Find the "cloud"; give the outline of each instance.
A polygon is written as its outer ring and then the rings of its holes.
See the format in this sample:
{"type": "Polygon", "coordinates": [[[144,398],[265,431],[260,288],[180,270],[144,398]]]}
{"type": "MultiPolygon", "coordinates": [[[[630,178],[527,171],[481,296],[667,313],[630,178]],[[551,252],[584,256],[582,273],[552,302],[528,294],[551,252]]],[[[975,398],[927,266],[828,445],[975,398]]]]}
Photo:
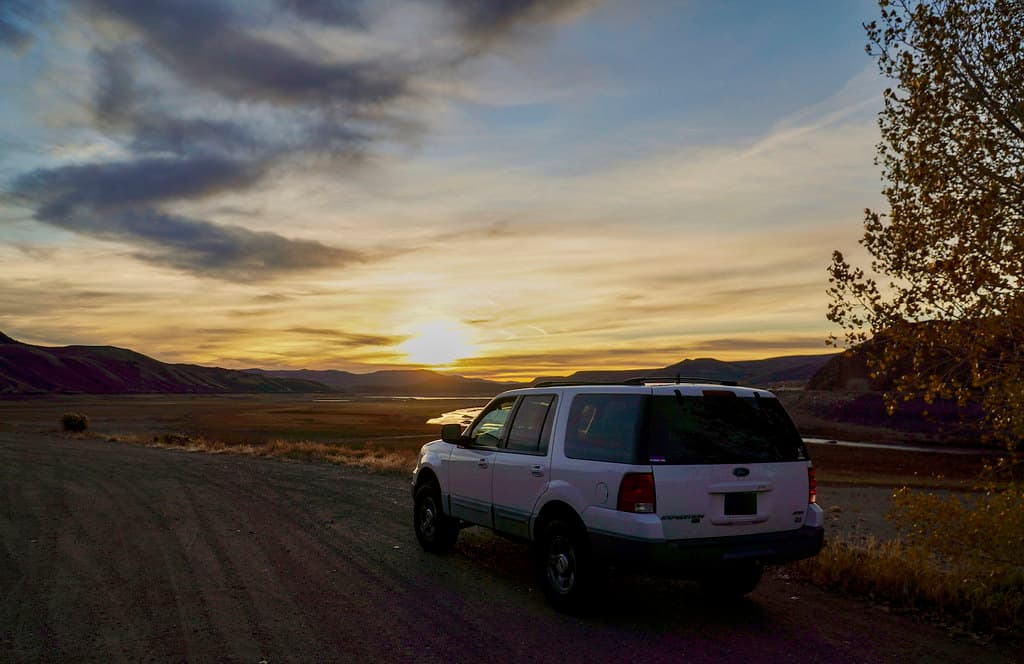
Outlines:
{"type": "Polygon", "coordinates": [[[482,45],[526,25],[533,25],[560,20],[579,12],[596,3],[592,1],[580,0],[494,0],[490,1],[470,0],[445,0],[446,6],[458,16],[458,26],[465,39],[482,45]]]}
{"type": "Polygon", "coordinates": [[[29,27],[32,23],[41,18],[47,9],[45,0],[3,0],[0,4],[0,47],[5,48],[17,53],[26,49],[33,42],[33,35],[29,27]]]}
{"type": "Polygon", "coordinates": [[[362,4],[361,0],[277,0],[277,5],[305,19],[330,25],[365,28],[366,24],[361,14],[362,4]]]}
{"type": "Polygon", "coordinates": [[[182,158],[146,158],[130,161],[97,163],[78,166],[66,166],[53,169],[40,169],[21,175],[14,180],[11,194],[36,204],[36,219],[63,226],[62,217],[91,211],[102,212],[113,209],[185,199],[202,198],[226,190],[250,186],[263,174],[266,165],[213,156],[197,156],[182,158]]]}
{"type": "Polygon", "coordinates": [[[764,351],[776,350],[789,351],[793,349],[820,347],[822,353],[826,352],[825,336],[792,336],[781,338],[721,338],[702,341],[693,344],[694,349],[705,351],[721,351],[757,353],[764,351]]]}
{"type": "MultiPolygon", "coordinates": [[[[248,280],[311,269],[345,266],[370,259],[368,252],[218,222],[210,213],[220,197],[260,193],[270,177],[314,168],[336,175],[360,161],[380,142],[408,136],[425,122],[410,102],[424,94],[418,85],[440,72],[450,76],[451,58],[400,57],[401,45],[387,44],[391,51],[367,47],[376,37],[360,0],[274,0],[253,13],[247,4],[223,0],[82,0],[69,4],[64,17],[91,27],[78,32],[73,48],[92,48],[89,61],[94,83],[91,105],[94,135],[109,147],[102,154],[119,156],[88,162],[50,164],[12,178],[4,197],[32,208],[34,220],[79,234],[131,245],[140,260],[199,275],[228,280],[248,280]],[[305,30],[331,39],[305,39],[305,30]],[[361,47],[345,47],[354,37],[361,47]]],[[[559,19],[580,2],[544,2],[446,3],[458,16],[459,42],[476,56],[478,39],[491,39],[518,26],[559,19]]],[[[28,26],[48,16],[36,3],[0,0],[0,41],[9,45],[26,42],[28,26]]],[[[282,209],[280,218],[259,220],[278,231],[293,221],[289,210],[282,209]]],[[[445,0],[436,0],[427,10],[439,13],[445,0]]]]}
{"type": "MultiPolygon", "coordinates": [[[[385,103],[406,93],[409,73],[400,67],[383,62],[340,62],[317,58],[256,35],[246,28],[243,19],[230,4],[206,0],[88,0],[90,7],[135,30],[143,37],[147,48],[161,63],[188,83],[227,96],[284,104],[312,104],[356,107],[385,103]]],[[[295,3],[308,15],[314,5],[324,7],[332,3],[295,3]]]]}
{"type": "Polygon", "coordinates": [[[315,241],[289,238],[270,232],[257,232],[238,226],[217,225],[206,221],[142,210],[111,217],[96,234],[104,238],[124,240],[153,250],[140,253],[136,256],[145,261],[203,275],[232,280],[249,280],[269,277],[282,273],[344,266],[367,258],[354,250],[331,247],[315,241]]]}
{"type": "Polygon", "coordinates": [[[288,332],[305,336],[322,337],[337,341],[346,346],[360,347],[367,346],[395,346],[406,340],[406,336],[361,334],[332,329],[304,327],[292,327],[287,329],[288,332]]]}
{"type": "Polygon", "coordinates": [[[240,226],[219,225],[206,221],[160,211],[156,205],[165,201],[204,197],[225,189],[246,185],[262,174],[257,166],[216,158],[198,158],[184,159],[155,159],[76,166],[34,171],[16,178],[12,192],[14,197],[35,204],[37,220],[78,233],[108,240],[122,241],[143,248],[136,256],[145,261],[202,275],[226,279],[253,279],[281,273],[340,266],[366,258],[354,251],[330,247],[315,241],[289,239],[274,233],[252,231],[240,226]]]}

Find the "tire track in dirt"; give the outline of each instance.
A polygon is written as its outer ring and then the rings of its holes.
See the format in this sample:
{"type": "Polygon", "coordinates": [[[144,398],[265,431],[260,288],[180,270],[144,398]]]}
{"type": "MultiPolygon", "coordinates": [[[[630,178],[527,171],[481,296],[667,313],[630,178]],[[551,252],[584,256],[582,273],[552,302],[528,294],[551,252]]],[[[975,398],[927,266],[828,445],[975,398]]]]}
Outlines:
{"type": "MultiPolygon", "coordinates": [[[[360,477],[357,471],[347,471],[344,493],[330,482],[302,476],[302,464],[288,464],[276,475],[274,484],[244,481],[236,474],[214,481],[221,490],[228,492],[234,504],[262,500],[270,501],[289,521],[290,529],[271,523],[261,525],[256,538],[276,569],[295,570],[280,580],[294,592],[309,594],[308,588],[322,589],[309,597],[315,608],[306,616],[321,640],[342,657],[362,659],[372,656],[381,638],[395,643],[394,652],[423,660],[423,644],[436,637],[436,626],[418,616],[392,615],[388,622],[380,622],[379,607],[402,603],[425,594],[435,598],[431,608],[443,614],[465,610],[464,602],[430,578],[410,571],[395,561],[396,550],[407,556],[416,546],[403,519],[387,518],[376,520],[372,535],[345,526],[365,523],[366,516],[385,507],[389,516],[411,511],[408,505],[400,505],[399,500],[409,495],[404,483],[397,490],[390,481],[383,488],[380,477],[360,477]],[[281,531],[292,535],[287,541],[274,535],[281,531]],[[375,629],[369,634],[361,626],[376,623],[375,629]],[[340,631],[335,616],[346,616],[340,631]]],[[[494,630],[469,623],[462,625],[459,633],[470,643],[494,643],[494,630]]],[[[250,465],[237,469],[242,475],[250,465]]],[[[446,661],[450,655],[438,655],[446,661]]]]}

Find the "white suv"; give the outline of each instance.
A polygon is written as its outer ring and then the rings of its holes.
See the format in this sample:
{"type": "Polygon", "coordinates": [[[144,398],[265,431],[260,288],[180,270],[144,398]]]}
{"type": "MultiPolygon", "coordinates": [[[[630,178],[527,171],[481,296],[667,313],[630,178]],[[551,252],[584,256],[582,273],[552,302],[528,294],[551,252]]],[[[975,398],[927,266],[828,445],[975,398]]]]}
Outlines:
{"type": "Polygon", "coordinates": [[[441,553],[453,545],[460,529],[474,524],[533,543],[539,580],[550,602],[561,609],[573,607],[588,593],[604,565],[693,577],[717,594],[738,596],[750,592],[759,582],[764,565],[815,556],[823,545],[823,512],[816,504],[814,471],[801,438],[779,402],[770,391],[714,383],[649,384],[639,380],[624,384],[544,384],[495,396],[465,431],[458,425],[445,425],[441,439],[422,446],[412,480],[415,533],[424,550],[441,553]]]}

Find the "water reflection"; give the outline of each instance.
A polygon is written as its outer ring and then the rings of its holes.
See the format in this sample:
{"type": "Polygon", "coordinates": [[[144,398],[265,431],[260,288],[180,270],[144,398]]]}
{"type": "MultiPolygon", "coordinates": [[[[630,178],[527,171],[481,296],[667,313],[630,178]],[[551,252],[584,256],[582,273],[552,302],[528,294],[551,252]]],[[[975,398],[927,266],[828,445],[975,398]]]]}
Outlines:
{"type": "Polygon", "coordinates": [[[457,424],[466,425],[470,424],[483,407],[470,407],[456,410],[444,413],[437,417],[428,419],[426,423],[434,425],[457,424]]]}

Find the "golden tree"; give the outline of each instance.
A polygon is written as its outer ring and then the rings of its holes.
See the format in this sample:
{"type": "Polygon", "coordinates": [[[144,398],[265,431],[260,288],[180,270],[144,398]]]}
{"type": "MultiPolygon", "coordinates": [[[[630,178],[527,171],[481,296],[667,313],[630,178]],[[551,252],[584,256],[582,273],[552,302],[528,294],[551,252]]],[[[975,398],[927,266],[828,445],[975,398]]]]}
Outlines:
{"type": "Polygon", "coordinates": [[[868,53],[877,59],[880,72],[895,84],[884,92],[884,110],[878,115],[881,135],[876,161],[882,168],[888,213],[867,210],[862,244],[872,257],[868,271],[852,265],[836,250],[830,270],[828,319],[843,327],[846,344],[852,346],[871,338],[869,364],[874,372],[891,380],[890,408],[898,398],[948,399],[980,405],[987,434],[1016,452],[1024,435],[1024,45],[1024,0],[879,0],[881,19],[867,24],[868,53]]]}

